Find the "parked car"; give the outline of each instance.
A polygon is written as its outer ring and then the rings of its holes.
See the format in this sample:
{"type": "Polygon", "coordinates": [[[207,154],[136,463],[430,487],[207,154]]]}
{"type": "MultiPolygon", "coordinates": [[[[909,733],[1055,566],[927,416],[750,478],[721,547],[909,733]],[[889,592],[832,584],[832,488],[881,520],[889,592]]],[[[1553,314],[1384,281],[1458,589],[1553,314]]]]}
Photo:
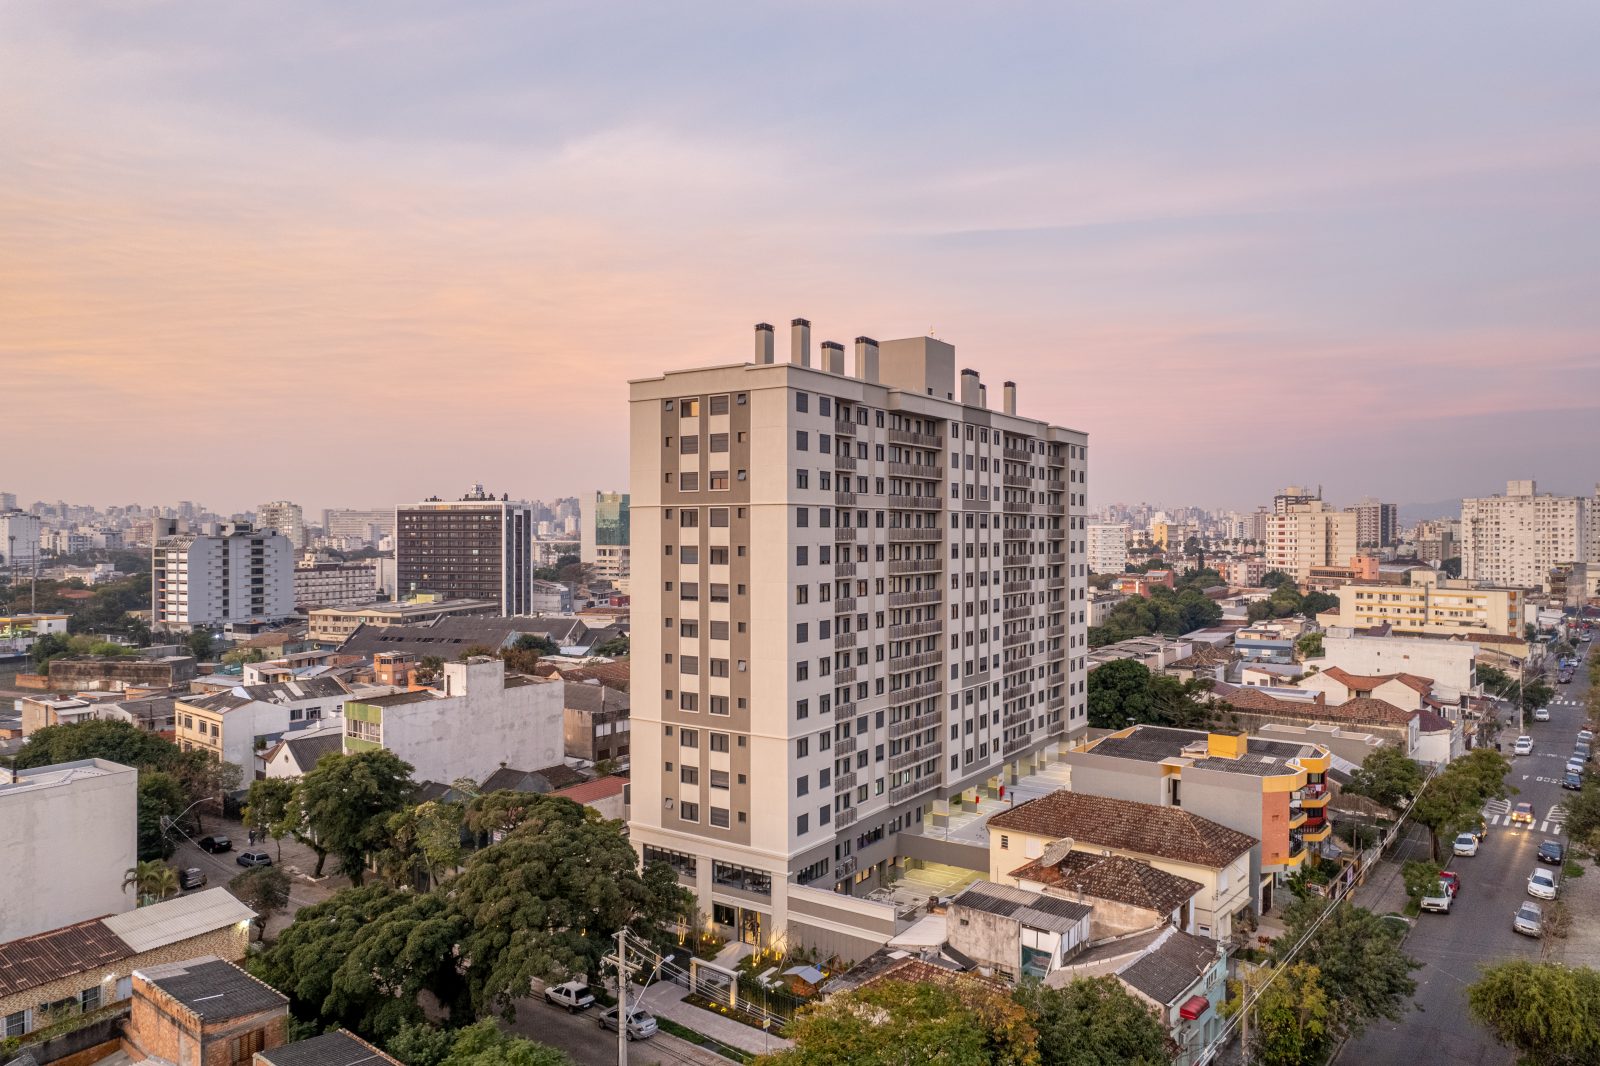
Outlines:
{"type": "Polygon", "coordinates": [[[184,891],[189,891],[204,887],[207,883],[207,875],[198,868],[187,868],[179,872],[180,889],[184,891]]]}
{"type": "Polygon", "coordinates": [[[585,1010],[594,1005],[596,1001],[589,987],[582,980],[573,980],[557,986],[546,988],[544,997],[548,1003],[565,1008],[570,1012],[585,1010]]]}
{"type": "Polygon", "coordinates": [[[1554,900],[1557,895],[1557,887],[1554,872],[1541,866],[1536,868],[1530,873],[1527,884],[1528,894],[1541,899],[1554,900]]]}
{"type": "MultiPolygon", "coordinates": [[[[627,1036],[629,1040],[647,1039],[654,1036],[658,1030],[658,1024],[653,1015],[641,1008],[630,1008],[628,1014],[628,1032],[627,1036]]],[[[600,1027],[615,1032],[618,1028],[618,1007],[612,1006],[600,1014],[598,1021],[600,1027]]]]}
{"type": "Polygon", "coordinates": [[[1532,804],[1527,802],[1521,802],[1516,804],[1510,815],[1510,823],[1515,824],[1521,824],[1531,827],[1535,821],[1535,813],[1532,804]]]}
{"type": "Polygon", "coordinates": [[[1592,747],[1590,742],[1579,740],[1575,745],[1574,754],[1581,757],[1587,762],[1592,761],[1592,747]]]}
{"type": "Polygon", "coordinates": [[[1534,709],[1532,717],[1535,722],[1549,722],[1551,717],[1549,708],[1545,707],[1534,709]]]}
{"type": "Polygon", "coordinates": [[[1420,904],[1420,910],[1447,914],[1450,910],[1453,900],[1453,896],[1443,881],[1437,881],[1433,890],[1422,897],[1420,904]]]}
{"type": "Polygon", "coordinates": [[[1479,847],[1479,838],[1471,832],[1463,832],[1456,837],[1453,844],[1453,853],[1458,856],[1465,856],[1470,857],[1476,855],[1479,847]]]}
{"type": "Polygon", "coordinates": [[[1517,738],[1514,744],[1513,753],[1519,756],[1532,754],[1534,743],[1532,737],[1527,735],[1522,735],[1517,738]]]}
{"type": "Polygon", "coordinates": [[[229,851],[233,848],[230,838],[224,835],[212,835],[203,837],[198,842],[198,846],[209,853],[220,853],[229,851]]]}
{"type": "Polygon", "coordinates": [[[1592,743],[1594,736],[1594,732],[1588,728],[1584,728],[1577,733],[1576,741],[1586,743],[1592,743]]]}
{"type": "Polygon", "coordinates": [[[1564,845],[1558,840],[1546,840],[1539,845],[1537,855],[1538,861],[1559,865],[1564,862],[1564,845]]]}
{"type": "Polygon", "coordinates": [[[1458,896],[1460,888],[1460,875],[1455,871],[1445,870],[1440,872],[1439,878],[1446,886],[1452,897],[1458,896]]]}
{"type": "Polygon", "coordinates": [[[1561,783],[1561,787],[1570,790],[1581,790],[1583,786],[1583,777],[1580,771],[1569,770],[1565,773],[1561,783]]]}
{"type": "Polygon", "coordinates": [[[237,864],[244,867],[273,866],[273,859],[264,851],[247,851],[238,855],[236,859],[237,864]]]}
{"type": "Polygon", "coordinates": [[[1567,760],[1565,767],[1565,772],[1582,774],[1586,768],[1586,764],[1584,760],[1581,756],[1575,754],[1567,760]]]}
{"type": "Polygon", "coordinates": [[[1513,917],[1513,931],[1535,937],[1542,937],[1542,910],[1539,905],[1530,901],[1526,901],[1520,904],[1513,917]]]}

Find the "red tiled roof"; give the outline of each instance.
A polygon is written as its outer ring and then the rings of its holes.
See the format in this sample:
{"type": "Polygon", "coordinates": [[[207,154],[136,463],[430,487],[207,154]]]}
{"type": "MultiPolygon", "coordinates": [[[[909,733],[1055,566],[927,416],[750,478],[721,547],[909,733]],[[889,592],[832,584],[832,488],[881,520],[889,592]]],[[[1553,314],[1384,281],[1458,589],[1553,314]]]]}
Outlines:
{"type": "Polygon", "coordinates": [[[1203,884],[1155,868],[1148,863],[1120,856],[1104,856],[1082,852],[1071,852],[1055,864],[1045,866],[1041,857],[1009,873],[1011,877],[1046,886],[1065,889],[1069,893],[1080,890],[1088,896],[1127,904],[1166,915],[1203,890],[1203,884]]]}
{"type": "Polygon", "coordinates": [[[1433,679],[1407,673],[1399,673],[1380,675],[1355,675],[1335,666],[1325,669],[1322,673],[1354,690],[1361,691],[1370,691],[1383,684],[1393,681],[1397,681],[1422,695],[1430,691],[1433,685],[1433,679]]]}
{"type": "Polygon", "coordinates": [[[97,918],[0,945],[0,997],[9,996],[75,974],[89,971],[132,956],[136,953],[97,918]]]}
{"type": "Polygon", "coordinates": [[[1090,844],[1214,868],[1225,866],[1257,844],[1256,839],[1178,808],[1059,790],[994,816],[987,824],[993,830],[1011,830],[1055,839],[1070,838],[1090,844]]]}
{"type": "Polygon", "coordinates": [[[611,775],[601,778],[584,782],[554,791],[551,795],[567,798],[584,805],[597,800],[621,795],[628,783],[628,778],[620,775],[611,775]]]}
{"type": "Polygon", "coordinates": [[[1419,731],[1428,733],[1437,732],[1448,732],[1453,730],[1453,724],[1446,718],[1432,711],[1426,710],[1420,710],[1412,713],[1418,721],[1419,731]]]}

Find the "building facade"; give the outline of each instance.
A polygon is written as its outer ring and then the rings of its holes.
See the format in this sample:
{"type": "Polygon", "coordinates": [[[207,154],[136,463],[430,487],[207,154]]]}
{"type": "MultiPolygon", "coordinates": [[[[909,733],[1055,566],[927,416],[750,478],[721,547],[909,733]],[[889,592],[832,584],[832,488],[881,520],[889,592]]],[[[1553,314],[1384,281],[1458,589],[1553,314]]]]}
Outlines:
{"type": "Polygon", "coordinates": [[[1358,548],[1387,547],[1397,543],[1399,538],[1398,504],[1383,503],[1371,498],[1363,498],[1359,503],[1348,509],[1356,515],[1356,532],[1358,548]]]}
{"type": "Polygon", "coordinates": [[[335,509],[324,512],[324,533],[331,542],[356,542],[374,545],[395,533],[396,512],[388,509],[335,509]]]}
{"type": "Polygon", "coordinates": [[[1346,565],[1357,552],[1357,518],[1355,513],[1331,509],[1322,500],[1314,498],[1304,502],[1287,502],[1266,519],[1265,561],[1269,570],[1280,570],[1299,581],[1307,578],[1313,566],[1346,565]]]}
{"type": "Polygon", "coordinates": [[[630,499],[629,494],[596,492],[586,501],[581,513],[580,560],[592,568],[596,577],[610,582],[623,592],[628,592],[631,567],[630,499]]]}
{"type": "Polygon", "coordinates": [[[1086,537],[1087,545],[1087,563],[1090,573],[1103,574],[1117,574],[1125,571],[1128,558],[1129,527],[1125,524],[1098,523],[1088,525],[1086,537]]]}
{"type": "Polygon", "coordinates": [[[1321,615],[1323,624],[1367,629],[1387,624],[1392,632],[1403,635],[1463,635],[1470,638],[1475,632],[1514,637],[1523,633],[1523,613],[1526,602],[1526,590],[1514,587],[1498,587],[1471,581],[1441,578],[1436,571],[1417,570],[1408,585],[1365,583],[1344,585],[1336,590],[1340,603],[1339,612],[1321,615]]]}
{"type": "Polygon", "coordinates": [[[263,530],[273,530],[287,538],[296,551],[306,548],[307,539],[303,511],[300,505],[289,501],[275,501],[261,505],[257,510],[256,527],[263,530]]]}
{"type": "Polygon", "coordinates": [[[41,543],[41,519],[36,515],[15,509],[0,512],[0,572],[9,579],[20,579],[32,574],[40,559],[41,543]]]}
{"type": "Polygon", "coordinates": [[[532,570],[532,514],[529,505],[492,497],[479,485],[457,501],[433,499],[396,510],[396,554],[397,580],[401,596],[427,592],[447,597],[497,601],[503,616],[530,614],[532,570]]]}
{"type": "Polygon", "coordinates": [[[1460,556],[1463,577],[1502,586],[1542,588],[1550,570],[1560,564],[1593,561],[1600,545],[1593,543],[1592,514],[1595,499],[1540,494],[1534,480],[1508,481],[1505,495],[1462,499],[1460,556]]]}
{"type": "Polygon", "coordinates": [[[762,945],[787,931],[792,885],[863,894],[897,861],[896,835],[919,832],[930,805],[986,783],[1007,781],[1086,728],[1086,434],[1016,415],[1015,385],[1006,383],[1001,409],[991,409],[976,371],[955,372],[955,348],[933,338],[856,342],[854,376],[846,376],[844,347],[826,342],[814,367],[807,321],[794,320],[789,363],[774,362],[772,327],[757,326],[755,362],[679,372],[631,383],[634,578],[632,834],[648,861],[672,861],[722,931],[762,945]]]}
{"type": "Polygon", "coordinates": [[[157,519],[156,541],[152,554],[152,629],[183,631],[235,623],[277,621],[294,615],[293,550],[287,537],[274,532],[258,531],[247,523],[225,523],[216,536],[179,532],[177,520],[157,519]]]}
{"type": "Polygon", "coordinates": [[[336,604],[366,604],[374,601],[378,593],[378,572],[374,560],[364,560],[352,562],[302,562],[296,565],[293,576],[296,607],[312,607],[336,604]]]}

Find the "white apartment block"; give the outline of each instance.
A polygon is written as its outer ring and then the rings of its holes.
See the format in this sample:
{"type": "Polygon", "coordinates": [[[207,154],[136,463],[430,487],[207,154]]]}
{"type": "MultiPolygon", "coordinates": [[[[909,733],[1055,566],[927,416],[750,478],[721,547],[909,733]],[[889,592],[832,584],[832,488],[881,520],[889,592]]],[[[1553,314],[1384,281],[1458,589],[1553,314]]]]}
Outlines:
{"type": "Polygon", "coordinates": [[[313,607],[329,605],[373,602],[377,597],[379,585],[376,560],[362,560],[351,562],[312,562],[302,561],[296,565],[293,575],[295,603],[297,607],[313,607]]]}
{"type": "Polygon", "coordinates": [[[1354,512],[1334,510],[1317,498],[1303,501],[1280,494],[1281,508],[1265,517],[1265,561],[1269,570],[1281,570],[1299,581],[1305,579],[1313,566],[1347,565],[1358,552],[1358,519],[1354,512]]]}
{"type": "Polygon", "coordinates": [[[994,410],[975,370],[956,372],[954,346],[927,336],[879,343],[857,337],[853,376],[846,376],[843,345],[826,343],[813,366],[808,322],[794,320],[789,363],[774,362],[772,326],[757,326],[755,361],[675,372],[631,383],[634,719],[631,835],[647,861],[670,861],[722,933],[754,943],[813,942],[834,927],[818,916],[817,896],[866,894],[899,859],[898,834],[919,833],[934,804],[1010,782],[1086,730],[1086,434],[1017,415],[1013,383],[994,410]]]}
{"type": "Polygon", "coordinates": [[[256,528],[263,530],[273,530],[288,538],[293,548],[297,550],[302,549],[306,546],[307,540],[302,507],[298,504],[288,501],[276,501],[263,504],[257,509],[256,528]]]}
{"type": "Polygon", "coordinates": [[[1551,569],[1563,563],[1600,561],[1600,540],[1594,527],[1596,499],[1539,494],[1534,480],[1508,481],[1505,494],[1482,498],[1467,498],[1462,501],[1460,544],[1463,577],[1497,584],[1530,588],[1542,588],[1551,569]]]}
{"type": "Polygon", "coordinates": [[[40,516],[18,510],[0,511],[0,569],[8,579],[13,573],[19,578],[32,574],[40,559],[42,529],[40,516]]]}
{"type": "Polygon", "coordinates": [[[214,754],[219,760],[241,766],[247,782],[265,768],[264,757],[273,744],[287,735],[339,720],[351,690],[335,677],[315,677],[295,681],[239,686],[218,692],[181,698],[174,703],[175,740],[183,751],[204,750],[214,754]]]}
{"type": "Polygon", "coordinates": [[[1409,585],[1352,583],[1338,588],[1339,612],[1322,614],[1323,624],[1363,628],[1387,625],[1396,633],[1448,636],[1482,634],[1521,637],[1523,630],[1523,613],[1526,601],[1523,590],[1513,587],[1498,587],[1475,581],[1442,579],[1433,571],[1418,571],[1409,585]]]}
{"type": "Polygon", "coordinates": [[[136,864],[137,770],[97,758],[16,771],[0,770],[0,944],[75,923],[133,909],[137,898],[121,888],[124,871],[136,864]]]}
{"type": "Polygon", "coordinates": [[[480,783],[502,766],[531,772],[564,762],[565,681],[506,674],[502,659],[482,656],[444,664],[442,690],[426,689],[346,701],[344,751],[349,754],[383,747],[412,766],[415,780],[448,783],[466,776],[480,783]]]}
{"type": "Polygon", "coordinates": [[[275,621],[294,615],[293,548],[282,534],[253,530],[248,523],[225,523],[216,536],[179,532],[176,520],[156,519],[157,535],[152,557],[152,629],[183,630],[256,620],[275,621]]]}
{"type": "Polygon", "coordinates": [[[1087,565],[1091,574],[1119,574],[1125,572],[1128,556],[1129,528],[1127,524],[1113,524],[1102,523],[1087,525],[1087,565]]]}

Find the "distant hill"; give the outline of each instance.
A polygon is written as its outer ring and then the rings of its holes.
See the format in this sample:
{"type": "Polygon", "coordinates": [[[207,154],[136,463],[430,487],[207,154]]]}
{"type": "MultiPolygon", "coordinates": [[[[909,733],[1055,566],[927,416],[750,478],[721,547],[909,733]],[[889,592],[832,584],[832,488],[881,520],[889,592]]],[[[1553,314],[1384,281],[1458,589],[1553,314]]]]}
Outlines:
{"type": "Polygon", "coordinates": [[[1401,527],[1408,527],[1422,520],[1444,518],[1459,518],[1461,514],[1461,498],[1456,498],[1429,503],[1413,503],[1401,504],[1398,509],[1399,520],[1401,527]]]}

